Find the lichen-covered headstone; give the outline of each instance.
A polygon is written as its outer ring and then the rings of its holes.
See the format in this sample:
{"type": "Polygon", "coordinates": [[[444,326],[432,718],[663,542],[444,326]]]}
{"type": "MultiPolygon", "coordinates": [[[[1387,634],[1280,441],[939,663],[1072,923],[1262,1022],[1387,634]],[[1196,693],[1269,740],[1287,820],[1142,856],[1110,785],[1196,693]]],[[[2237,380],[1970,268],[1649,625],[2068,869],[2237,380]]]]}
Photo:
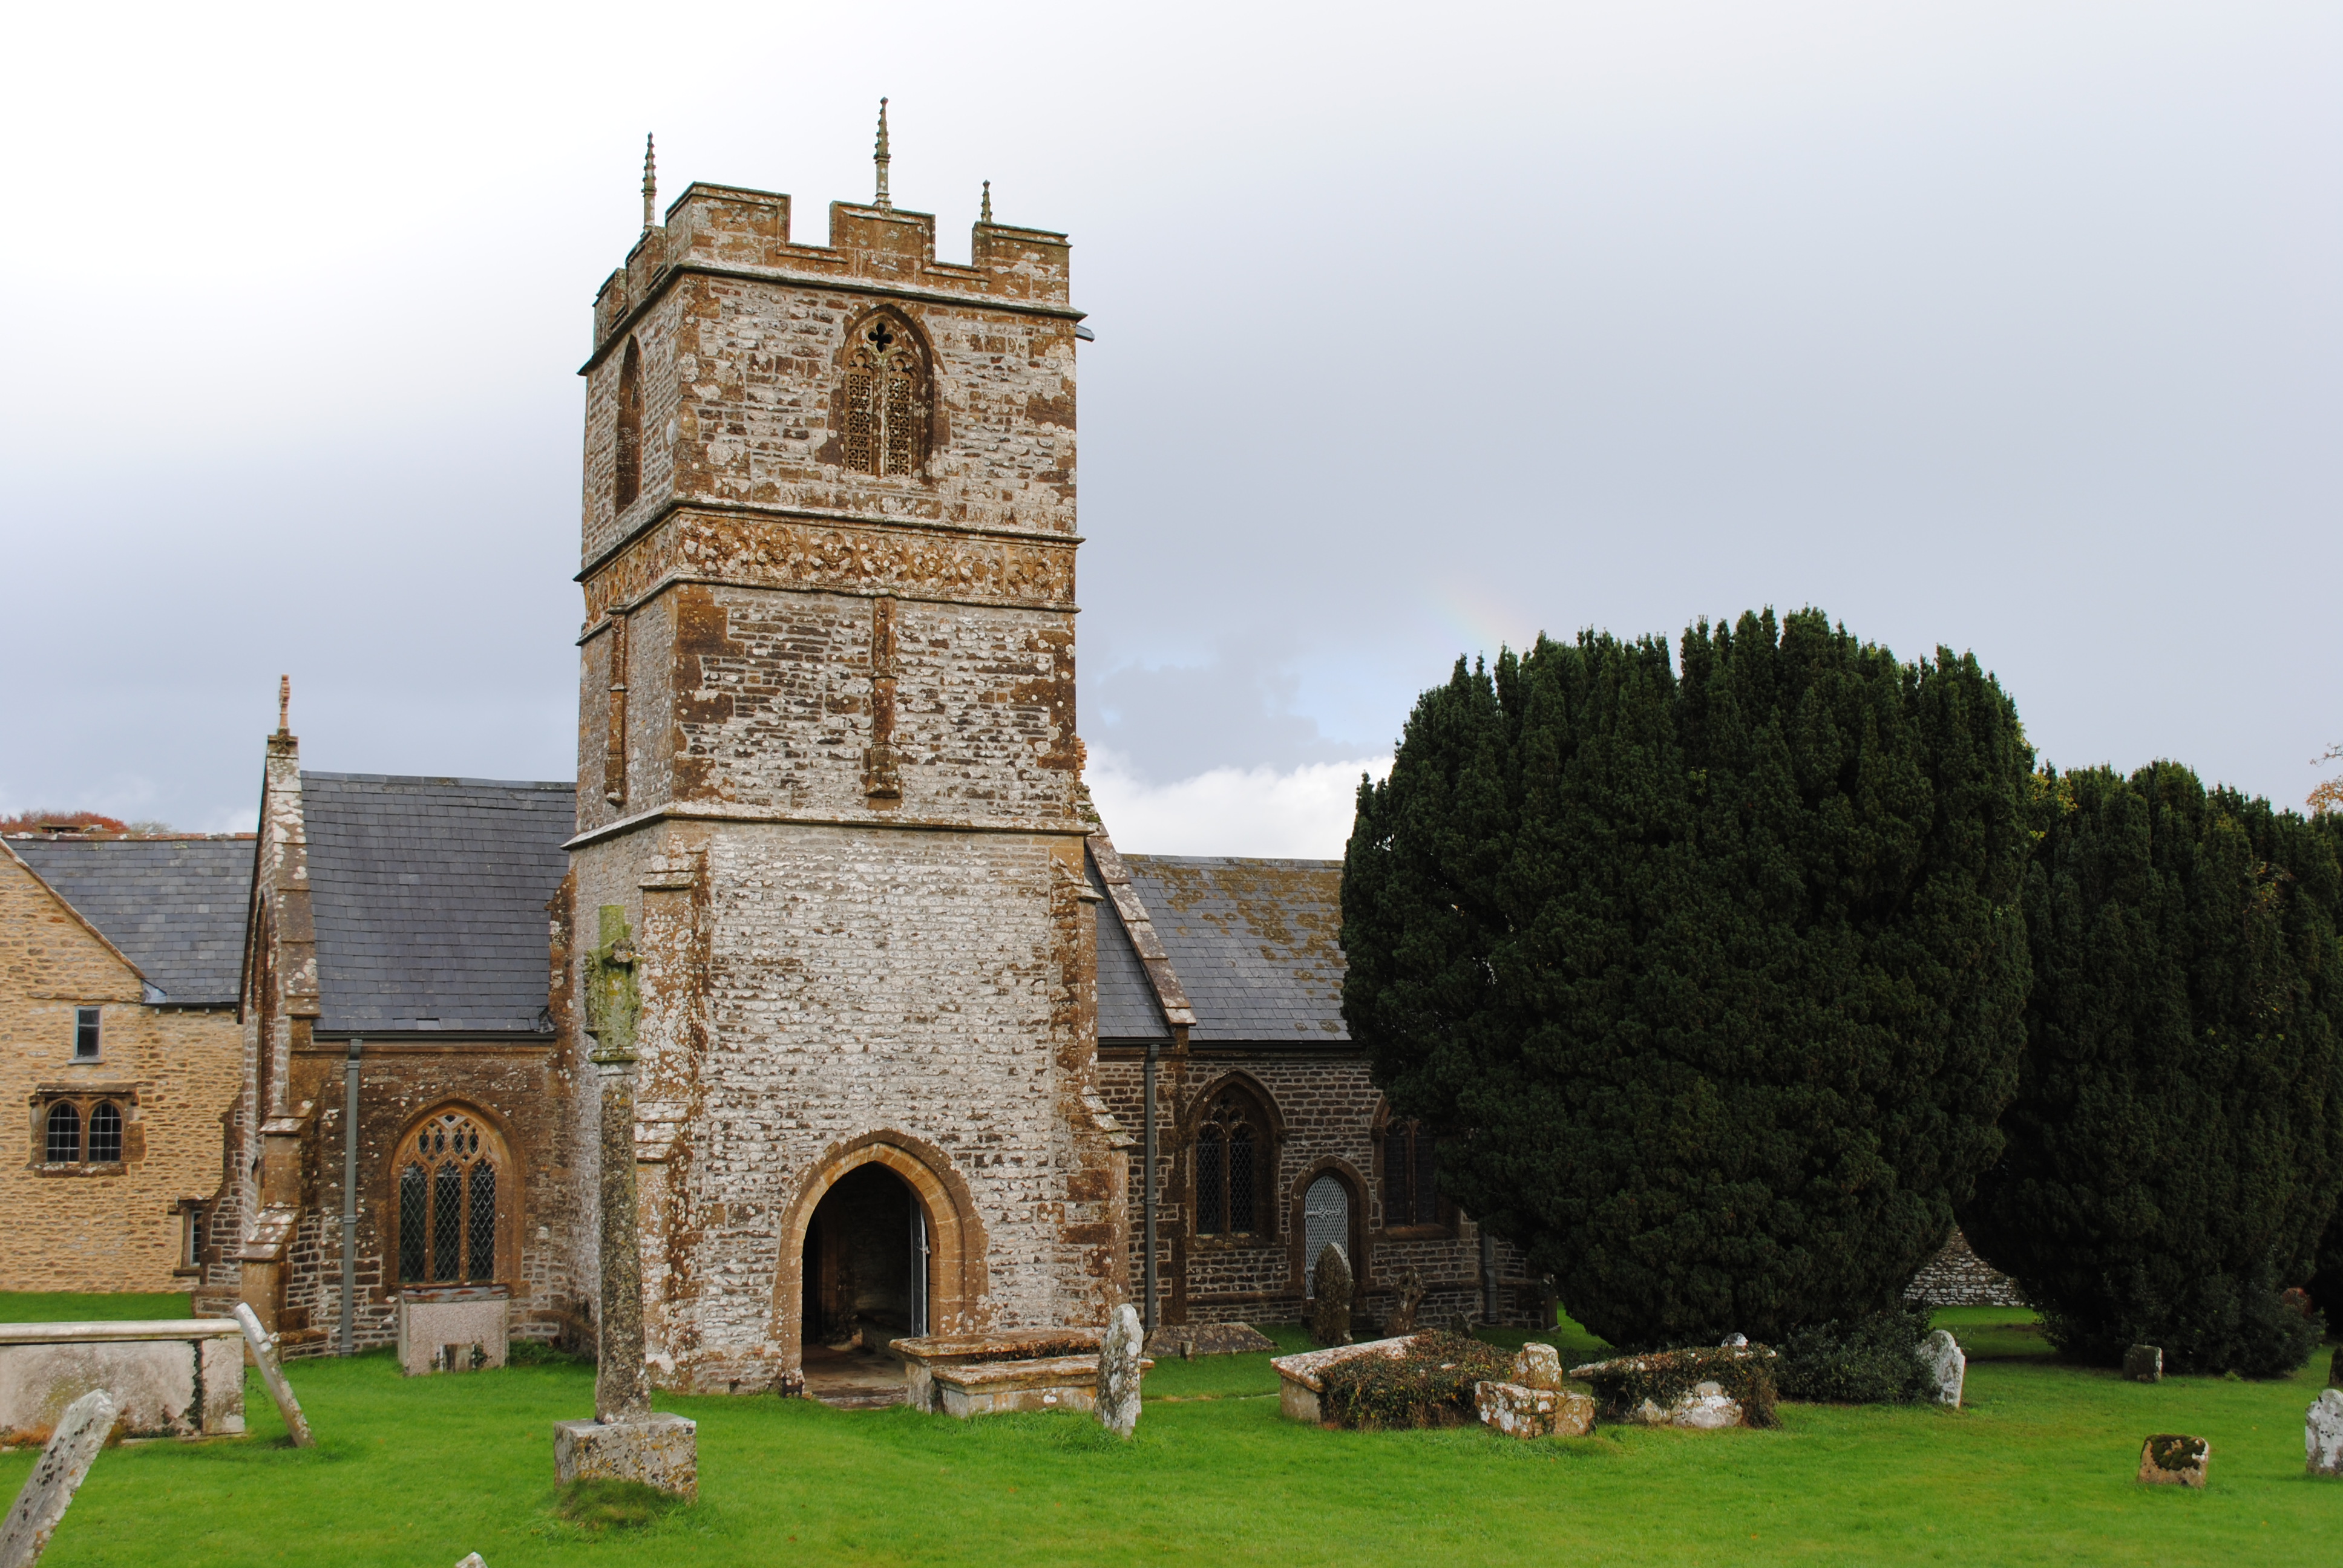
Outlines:
{"type": "Polygon", "coordinates": [[[1312,1270],[1313,1298],[1311,1306],[1312,1331],[1321,1344],[1330,1346],[1352,1343],[1351,1316],[1354,1282],[1351,1269],[1340,1247],[1331,1242],[1322,1247],[1312,1270]]]}
{"type": "Polygon", "coordinates": [[[1557,1350],[1552,1345],[1534,1342],[1525,1343],[1516,1354],[1512,1382],[1534,1389],[1556,1390],[1563,1388],[1563,1375],[1557,1350]]]}
{"type": "Polygon", "coordinates": [[[0,1568],[32,1568],[39,1560],[94,1460],[112,1432],[117,1412],[112,1397],[103,1390],[83,1394],[66,1408],[0,1528],[0,1568]]]}
{"type": "Polygon", "coordinates": [[[1936,1402],[1956,1410],[1961,1407],[1965,1379],[1966,1357],[1951,1332],[1937,1329],[1922,1342],[1918,1352],[1929,1373],[1932,1396],[1936,1402]]]}
{"type": "Polygon", "coordinates": [[[2306,1431],[2307,1469],[2311,1475],[2343,1478],[2343,1391],[2327,1389],[2306,1411],[2306,1431]]]}
{"type": "Polygon", "coordinates": [[[2188,1435],[2167,1433],[2153,1435],[2144,1443],[2137,1480],[2143,1484],[2181,1485],[2201,1489],[2206,1485],[2209,1459],[2209,1444],[2203,1439],[2188,1435]]]}
{"type": "Polygon", "coordinates": [[[2127,1350],[2123,1362],[2122,1375],[2126,1380],[2146,1382],[2160,1382],[2162,1375],[2162,1352],[2159,1347],[2135,1344],[2127,1350]]]}
{"type": "Polygon", "coordinates": [[[2338,1345],[2331,1356],[2327,1381],[2330,1386],[2343,1385],[2343,1345],[2338,1345]]]}
{"type": "Polygon", "coordinates": [[[1141,1361],[1144,1335],[1136,1308],[1127,1303],[1115,1309],[1102,1340],[1099,1366],[1097,1412],[1101,1424],[1119,1437],[1131,1438],[1141,1413],[1142,1372],[1141,1361]]]}
{"type": "Polygon", "coordinates": [[[1398,1294],[1397,1302],[1384,1327],[1385,1337],[1403,1337],[1416,1332],[1416,1315],[1427,1290],[1420,1271],[1411,1264],[1402,1271],[1397,1280],[1398,1294]]]}

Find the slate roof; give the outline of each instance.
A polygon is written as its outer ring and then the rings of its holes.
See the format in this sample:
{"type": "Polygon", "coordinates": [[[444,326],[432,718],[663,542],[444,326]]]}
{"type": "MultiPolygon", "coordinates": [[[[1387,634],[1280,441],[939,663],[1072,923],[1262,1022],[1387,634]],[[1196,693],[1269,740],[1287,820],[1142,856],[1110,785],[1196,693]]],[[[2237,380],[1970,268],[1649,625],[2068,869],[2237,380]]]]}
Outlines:
{"type": "MultiPolygon", "coordinates": [[[[1339,1008],[1344,961],[1339,946],[1341,861],[1124,854],[1123,860],[1196,1014],[1191,1043],[1341,1044],[1349,1039],[1339,1008]]],[[[1101,1013],[1103,1018],[1106,959],[1101,940],[1101,1013]]]]}
{"type": "Polygon", "coordinates": [[[246,916],[256,845],[248,839],[10,839],[9,847],[46,883],[131,960],[168,1003],[178,1005],[233,1005],[238,999],[246,916]]]}
{"type": "Polygon", "coordinates": [[[575,786],[568,782],[520,782],[303,772],[302,786],[323,1014],[321,1031],[547,1031],[549,902],[568,870],[563,843],[575,833],[575,786]]]}
{"type": "Polygon", "coordinates": [[[1111,900],[1103,896],[1107,891],[1097,869],[1086,855],[1085,865],[1092,887],[1102,895],[1098,910],[1097,994],[1097,1037],[1102,1040],[1171,1040],[1172,1033],[1141,960],[1111,900]]]}

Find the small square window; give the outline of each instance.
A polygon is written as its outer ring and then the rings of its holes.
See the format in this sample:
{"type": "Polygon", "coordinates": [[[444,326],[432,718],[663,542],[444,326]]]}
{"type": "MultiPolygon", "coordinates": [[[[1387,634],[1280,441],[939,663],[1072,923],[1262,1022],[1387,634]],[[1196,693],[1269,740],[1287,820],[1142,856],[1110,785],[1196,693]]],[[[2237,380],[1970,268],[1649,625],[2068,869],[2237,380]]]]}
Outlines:
{"type": "Polygon", "coordinates": [[[81,1007],[75,1009],[75,1030],[74,1056],[75,1060],[96,1060],[100,1054],[102,1010],[96,1007],[81,1007]]]}

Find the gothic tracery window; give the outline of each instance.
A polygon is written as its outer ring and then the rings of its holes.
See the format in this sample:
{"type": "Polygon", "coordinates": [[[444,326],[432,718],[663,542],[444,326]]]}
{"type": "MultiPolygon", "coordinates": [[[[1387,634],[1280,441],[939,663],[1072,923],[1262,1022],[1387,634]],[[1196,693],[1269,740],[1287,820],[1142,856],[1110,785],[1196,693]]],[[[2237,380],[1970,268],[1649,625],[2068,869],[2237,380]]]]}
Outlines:
{"type": "Polygon", "coordinates": [[[1383,1139],[1384,1225],[1388,1228],[1439,1224],[1435,1146],[1432,1133],[1416,1121],[1393,1121],[1386,1128],[1383,1139]]]}
{"type": "Polygon", "coordinates": [[[1197,1131],[1194,1147],[1196,1212],[1195,1229],[1198,1235],[1244,1235],[1263,1232],[1266,1208],[1262,1197],[1268,1184],[1264,1172],[1269,1143],[1258,1112],[1241,1094],[1224,1092],[1219,1096],[1197,1131]]]}
{"type": "Polygon", "coordinates": [[[472,1116],[453,1111],[430,1116],[401,1146],[397,1180],[399,1277],[404,1283],[489,1283],[495,1279],[498,1174],[495,1145],[472,1116]]]}
{"type": "Polygon", "coordinates": [[[848,349],[842,404],[843,462],[848,468],[874,475],[902,476],[917,474],[924,457],[927,378],[920,347],[912,334],[882,314],[857,329],[848,349]]]}

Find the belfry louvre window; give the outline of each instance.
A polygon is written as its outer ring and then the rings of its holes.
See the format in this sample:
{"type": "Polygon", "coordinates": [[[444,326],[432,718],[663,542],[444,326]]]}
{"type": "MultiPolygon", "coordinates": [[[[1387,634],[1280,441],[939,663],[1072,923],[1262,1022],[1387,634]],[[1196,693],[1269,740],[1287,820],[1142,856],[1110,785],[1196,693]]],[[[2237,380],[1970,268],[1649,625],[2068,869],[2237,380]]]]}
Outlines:
{"type": "Polygon", "coordinates": [[[1239,1235],[1257,1233],[1262,1229],[1261,1193],[1265,1185],[1262,1172],[1268,1141],[1260,1130],[1258,1114],[1236,1095],[1222,1095],[1198,1130],[1195,1145],[1196,1233],[1202,1235],[1239,1235]]]}
{"type": "Polygon", "coordinates": [[[493,1145],[474,1118],[454,1111],[431,1117],[403,1146],[397,1177],[399,1278],[407,1283],[488,1283],[495,1278],[498,1174],[493,1145]]]}
{"type": "Polygon", "coordinates": [[[1435,1148],[1432,1134],[1416,1121],[1393,1122],[1384,1134],[1384,1223],[1387,1228],[1439,1224],[1435,1148]]]}
{"type": "Polygon", "coordinates": [[[858,330],[847,354],[842,410],[843,459],[846,467],[872,475],[902,476],[917,474],[925,456],[926,375],[918,345],[909,332],[881,317],[858,330]]]}

